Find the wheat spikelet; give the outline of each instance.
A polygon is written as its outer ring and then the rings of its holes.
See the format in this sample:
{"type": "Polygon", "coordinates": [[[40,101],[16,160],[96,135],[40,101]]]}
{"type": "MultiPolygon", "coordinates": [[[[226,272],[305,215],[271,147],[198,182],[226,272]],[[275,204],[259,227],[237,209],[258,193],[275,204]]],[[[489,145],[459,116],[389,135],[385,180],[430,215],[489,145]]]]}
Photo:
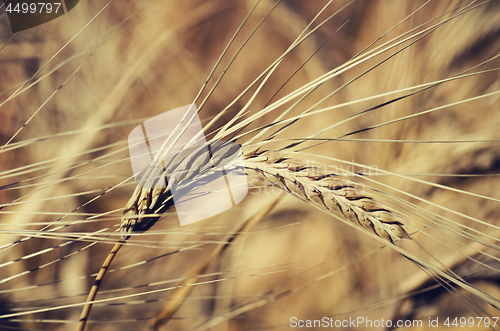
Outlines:
{"type": "Polygon", "coordinates": [[[137,186],[133,194],[127,203],[123,213],[120,227],[120,231],[123,233],[122,239],[128,239],[131,232],[136,231],[147,231],[161,216],[161,214],[174,204],[169,190],[161,188],[154,189],[137,186]]]}
{"type": "Polygon", "coordinates": [[[375,234],[391,243],[410,237],[404,228],[401,220],[385,206],[376,200],[367,193],[356,188],[356,183],[331,172],[325,171],[318,165],[305,165],[304,161],[287,158],[282,153],[270,151],[260,151],[256,150],[245,155],[247,172],[258,179],[275,186],[312,205],[329,212],[339,211],[345,219],[375,234]]]}

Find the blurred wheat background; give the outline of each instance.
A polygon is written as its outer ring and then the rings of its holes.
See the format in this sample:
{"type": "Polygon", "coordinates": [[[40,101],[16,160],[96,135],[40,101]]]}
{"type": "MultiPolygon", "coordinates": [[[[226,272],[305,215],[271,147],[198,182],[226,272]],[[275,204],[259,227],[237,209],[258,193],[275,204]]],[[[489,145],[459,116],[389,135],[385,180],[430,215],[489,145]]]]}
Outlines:
{"type": "MultiPolygon", "coordinates": [[[[238,133],[241,145],[272,124],[260,141],[288,123],[275,123],[276,116],[289,109],[284,118],[301,118],[269,138],[265,148],[280,149],[308,136],[315,138],[288,149],[298,159],[319,161],[344,175],[365,174],[356,178],[401,215],[413,237],[395,245],[426,261],[420,266],[385,244],[292,196],[281,196],[277,188],[256,186],[238,206],[209,219],[182,228],[173,208],[148,232],[132,237],[118,254],[102,284],[85,330],[146,330],[189,271],[203,263],[227,235],[278,198],[278,202],[255,226],[241,234],[194,276],[194,284],[177,311],[159,328],[166,330],[289,330],[291,317],[304,320],[327,316],[334,319],[411,320],[428,318],[499,316],[500,274],[498,269],[500,134],[499,97],[500,5],[498,1],[420,1],[401,0],[331,1],[197,1],[82,1],[66,15],[41,26],[12,35],[4,9],[0,10],[0,135],[2,143],[0,170],[0,330],[74,330],[93,279],[116,239],[122,212],[135,187],[127,148],[127,135],[136,125],[160,113],[192,103],[226,47],[230,45],[196,104],[204,125],[231,104],[228,110],[205,135],[210,139],[251,101],[241,121],[315,79],[345,63],[376,41],[366,52],[415,28],[412,33],[443,23],[324,82],[293,108],[294,100],[260,116],[238,133]],[[318,26],[317,30],[288,53],[260,90],[254,84],[243,97],[238,96],[295,41],[305,28],[307,32],[318,26]],[[474,293],[436,275],[435,267],[483,292],[474,293]],[[348,103],[344,106],[307,116],[302,112],[321,101],[313,111],[348,103]],[[478,72],[482,73],[404,91],[398,90],[478,72]],[[212,88],[220,75],[225,74],[211,93],[212,88]],[[395,93],[365,100],[391,91],[395,93]]],[[[347,329],[393,329],[361,326],[347,329]]]]}

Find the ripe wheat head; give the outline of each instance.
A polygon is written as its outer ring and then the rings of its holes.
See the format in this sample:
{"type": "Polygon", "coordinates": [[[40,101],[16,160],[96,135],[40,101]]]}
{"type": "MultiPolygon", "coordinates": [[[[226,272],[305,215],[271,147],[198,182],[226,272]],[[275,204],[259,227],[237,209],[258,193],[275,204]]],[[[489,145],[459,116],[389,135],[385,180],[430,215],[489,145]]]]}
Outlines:
{"type": "MultiPolygon", "coordinates": [[[[499,129],[500,7],[498,1],[453,0],[273,1],[83,1],[67,14],[42,26],[13,35],[0,11],[1,162],[0,259],[0,330],[135,330],[148,328],[186,330],[289,330],[292,317],[302,320],[365,318],[373,321],[428,320],[476,320],[471,329],[500,329],[492,323],[500,312],[499,265],[499,129]],[[169,188],[183,184],[182,180],[153,188],[138,187],[132,176],[126,138],[132,128],[160,113],[195,102],[209,143],[225,141],[241,145],[250,191],[241,203],[221,214],[181,228],[169,188]],[[78,322],[85,306],[86,325],[78,322]]],[[[231,159],[232,150],[222,148],[211,155],[193,153],[170,165],[172,171],[182,167],[184,179],[203,175],[195,165],[231,159]]],[[[363,323],[358,329],[373,329],[363,323]]]]}

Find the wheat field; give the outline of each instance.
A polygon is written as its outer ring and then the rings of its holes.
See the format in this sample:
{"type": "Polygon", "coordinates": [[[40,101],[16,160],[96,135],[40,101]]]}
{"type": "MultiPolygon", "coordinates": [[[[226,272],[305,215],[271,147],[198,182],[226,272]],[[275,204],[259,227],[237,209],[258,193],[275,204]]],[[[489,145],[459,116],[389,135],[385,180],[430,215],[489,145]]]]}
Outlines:
{"type": "MultiPolygon", "coordinates": [[[[500,3],[496,0],[389,0],[327,1],[271,0],[107,1],[83,1],[61,18],[25,31],[12,34],[4,9],[0,9],[1,158],[0,181],[0,330],[78,330],[191,330],[429,330],[450,330],[498,330],[500,313],[499,226],[500,115],[500,3]],[[197,106],[207,141],[234,141],[242,146],[249,187],[248,195],[236,206],[206,220],[181,227],[175,206],[151,207],[151,194],[141,210],[126,140],[132,128],[161,113],[193,103],[197,106]],[[102,278],[84,327],[79,321],[92,285],[109,252],[123,236],[124,221],[141,213],[154,215],[154,224],[143,231],[131,230],[102,278]]],[[[160,194],[159,205],[167,198],[160,194]]]]}

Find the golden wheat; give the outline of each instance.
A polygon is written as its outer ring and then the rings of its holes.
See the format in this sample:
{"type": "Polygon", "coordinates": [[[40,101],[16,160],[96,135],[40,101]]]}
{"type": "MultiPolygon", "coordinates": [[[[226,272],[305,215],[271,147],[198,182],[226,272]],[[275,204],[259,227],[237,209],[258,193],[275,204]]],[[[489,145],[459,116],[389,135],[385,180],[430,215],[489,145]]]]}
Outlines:
{"type": "MultiPolygon", "coordinates": [[[[157,328],[215,330],[289,329],[291,316],[305,320],[367,317],[376,320],[420,320],[454,318],[497,317],[499,304],[499,254],[498,135],[499,71],[498,36],[500,17],[498,1],[292,1],[197,1],[81,2],[72,12],[42,27],[14,35],[1,31],[0,70],[2,128],[1,211],[0,264],[0,329],[75,330],[82,307],[93,312],[85,321],[89,330],[138,330],[152,322],[157,328]],[[243,145],[246,171],[257,179],[247,198],[232,209],[198,224],[179,228],[168,187],[141,188],[132,180],[126,143],[128,131],[151,116],[196,101],[209,142],[231,141],[243,145]],[[116,242],[121,249],[112,262],[95,274],[116,242]],[[276,203],[274,189],[288,193],[276,203]]],[[[196,166],[183,168],[180,176],[203,176],[196,166]]]]}

